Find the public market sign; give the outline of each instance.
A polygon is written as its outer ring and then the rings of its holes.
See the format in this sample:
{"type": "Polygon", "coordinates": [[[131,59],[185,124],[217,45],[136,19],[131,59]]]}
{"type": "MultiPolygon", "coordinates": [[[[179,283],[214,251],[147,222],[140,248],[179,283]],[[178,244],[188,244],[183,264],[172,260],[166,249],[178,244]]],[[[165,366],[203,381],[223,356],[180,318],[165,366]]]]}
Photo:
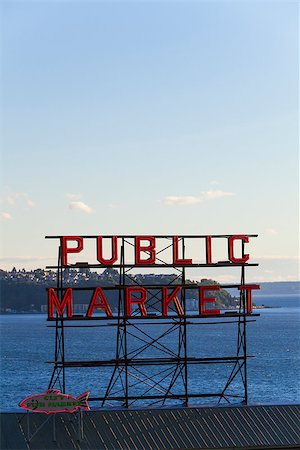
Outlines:
{"type": "MultiPolygon", "coordinates": [[[[226,267],[253,265],[258,265],[250,262],[250,255],[245,250],[245,245],[250,243],[250,239],[258,235],[236,234],[234,235],[165,236],[138,235],[134,236],[47,236],[47,238],[58,238],[60,242],[60,269],[69,268],[91,267],[100,269],[109,268],[117,268],[124,270],[138,268],[163,268],[226,267]],[[221,261],[214,261],[214,247],[220,239],[225,240],[226,254],[221,261]],[[91,240],[94,253],[93,262],[81,262],[87,246],[91,250],[91,240]],[[189,253],[191,248],[200,250],[196,260],[189,253]],[[166,260],[161,259],[163,252],[167,252],[168,256],[166,260]],[[130,247],[130,252],[123,251],[126,245],[130,247]],[[193,244],[188,247],[184,247],[187,241],[193,244]]],[[[121,293],[123,300],[123,306],[122,311],[114,315],[106,293],[112,287],[102,286],[97,286],[93,289],[84,318],[89,319],[96,313],[102,312],[106,318],[126,318],[134,317],[153,317],[147,308],[147,303],[153,289],[159,290],[158,297],[161,303],[161,316],[166,317],[171,313],[182,317],[186,315],[180,299],[188,289],[195,289],[198,297],[198,315],[205,317],[220,315],[220,309],[211,308],[216,299],[213,295],[222,288],[231,287],[227,285],[206,285],[180,284],[147,286],[141,285],[130,285],[123,282],[113,288],[121,293]]],[[[73,319],[73,310],[74,288],[48,288],[48,319],[52,320],[56,316],[73,319]]],[[[244,313],[252,314],[252,291],[260,287],[255,284],[247,284],[243,282],[235,287],[245,296],[244,313]]]]}

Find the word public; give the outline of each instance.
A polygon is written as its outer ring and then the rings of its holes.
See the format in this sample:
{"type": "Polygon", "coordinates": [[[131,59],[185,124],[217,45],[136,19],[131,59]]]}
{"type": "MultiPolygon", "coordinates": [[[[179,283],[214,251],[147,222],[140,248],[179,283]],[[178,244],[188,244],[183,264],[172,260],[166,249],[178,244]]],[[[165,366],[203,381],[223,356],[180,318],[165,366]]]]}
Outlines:
{"type": "MultiPolygon", "coordinates": [[[[135,236],[133,240],[135,266],[151,266],[156,264],[157,260],[157,253],[156,244],[160,237],[142,235],[144,236],[135,236]]],[[[96,242],[96,258],[99,264],[104,267],[116,265],[119,261],[120,257],[120,250],[119,248],[120,240],[118,236],[112,236],[108,238],[111,240],[111,253],[109,258],[104,256],[104,243],[105,237],[101,236],[95,236],[96,242]]],[[[61,236],[62,264],[65,268],[69,263],[68,258],[70,254],[80,254],[84,249],[85,238],[80,236],[61,236]]],[[[245,235],[232,235],[227,237],[228,241],[228,262],[234,264],[245,264],[249,259],[249,254],[244,254],[239,257],[235,255],[235,242],[245,243],[249,243],[249,236],[245,235]]],[[[177,236],[171,236],[172,257],[172,261],[171,265],[176,266],[190,266],[197,265],[192,258],[186,258],[180,257],[180,238],[177,236]]],[[[212,254],[213,244],[213,236],[208,235],[198,237],[205,240],[205,258],[207,266],[213,264],[212,254]]]]}

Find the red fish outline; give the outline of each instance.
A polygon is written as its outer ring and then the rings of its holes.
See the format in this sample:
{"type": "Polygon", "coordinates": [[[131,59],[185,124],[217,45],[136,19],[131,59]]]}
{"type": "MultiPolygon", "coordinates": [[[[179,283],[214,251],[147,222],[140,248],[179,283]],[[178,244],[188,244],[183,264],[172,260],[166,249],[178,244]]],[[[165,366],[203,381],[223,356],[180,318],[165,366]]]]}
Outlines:
{"type": "MultiPolygon", "coordinates": [[[[85,410],[90,410],[88,403],[88,398],[90,391],[85,392],[77,397],[73,397],[72,395],[66,394],[61,393],[61,391],[56,389],[48,389],[42,393],[29,396],[22,400],[19,404],[20,407],[29,411],[37,412],[42,413],[48,414],[63,413],[74,413],[80,409],[85,410]],[[60,409],[50,410],[44,409],[40,409],[42,406],[38,409],[40,403],[51,400],[44,397],[51,396],[56,396],[56,398],[52,400],[59,400],[58,397],[60,397],[60,403],[63,400],[71,402],[79,402],[79,404],[74,406],[70,406],[66,408],[60,409]],[[37,403],[35,408],[33,406],[35,401],[37,403]],[[30,401],[32,406],[28,407],[28,402],[30,405],[30,401]],[[43,398],[43,400],[37,400],[43,398]]],[[[44,408],[48,406],[43,405],[44,408]]]]}

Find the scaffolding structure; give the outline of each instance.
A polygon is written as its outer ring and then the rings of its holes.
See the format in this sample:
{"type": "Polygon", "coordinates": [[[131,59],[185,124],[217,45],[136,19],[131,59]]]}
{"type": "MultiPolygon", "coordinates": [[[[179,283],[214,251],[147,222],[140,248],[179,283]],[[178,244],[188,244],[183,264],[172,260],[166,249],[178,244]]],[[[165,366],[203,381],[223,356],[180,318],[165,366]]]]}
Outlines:
{"type": "MultiPolygon", "coordinates": [[[[98,367],[99,369],[111,367],[111,376],[103,394],[88,399],[102,406],[120,405],[127,408],[132,406],[181,404],[187,406],[198,399],[207,399],[211,402],[217,403],[248,402],[247,361],[249,357],[247,350],[247,323],[254,320],[255,314],[247,312],[246,291],[240,289],[238,311],[227,311],[226,314],[209,314],[209,320],[207,315],[191,313],[187,308],[187,294],[190,289],[197,289],[199,285],[188,281],[186,272],[189,268],[232,267],[230,260],[213,263],[185,264],[173,265],[164,255],[172,245],[172,236],[155,236],[165,243],[156,254],[156,264],[151,265],[151,270],[173,269],[174,273],[168,283],[167,288],[171,290],[177,287],[181,288],[176,300],[181,306],[183,314],[179,315],[173,303],[169,306],[169,316],[163,316],[161,309],[161,288],[164,277],[153,277],[156,283],[146,284],[133,275],[137,265],[128,262],[127,254],[132,251],[135,236],[119,236],[121,248],[119,262],[113,265],[77,263],[69,266],[63,265],[61,236],[49,236],[48,238],[60,238],[58,265],[46,267],[57,271],[57,284],[55,289],[57,296],[61,301],[67,288],[64,284],[64,272],[68,267],[101,269],[110,268],[118,269],[119,282],[111,286],[101,286],[104,292],[113,291],[117,297],[117,313],[112,317],[96,315],[91,320],[104,321],[117,327],[115,353],[115,358],[103,359],[96,354],[94,360],[68,360],[65,350],[65,326],[81,326],[83,319],[87,327],[90,325],[86,316],[75,316],[71,318],[58,314],[51,320],[55,321],[55,349],[52,373],[48,388],[58,388],[65,393],[67,370],[74,368],[98,367]],[[202,327],[209,322],[215,324],[233,324],[236,332],[236,350],[230,355],[191,356],[189,352],[189,328],[196,325],[200,337],[202,327]],[[192,365],[200,368],[205,365],[216,365],[227,368],[228,375],[222,388],[211,392],[191,391],[189,373],[192,365]],[[147,316],[141,316],[138,306],[130,316],[125,314],[125,289],[132,286],[143,287],[147,292],[147,316]]],[[[238,288],[246,283],[245,270],[247,266],[258,266],[254,263],[242,262],[233,265],[240,269],[240,284],[227,284],[226,288],[238,288]]],[[[200,236],[179,236],[181,259],[185,258],[187,241],[200,236]]],[[[99,286],[74,287],[77,290],[92,290],[99,286]]],[[[216,239],[230,239],[228,235],[211,236],[216,239]]],[[[149,269],[149,264],[139,264],[139,269],[149,269]]],[[[241,254],[244,255],[244,242],[241,242],[241,254]]],[[[86,239],[95,239],[95,236],[82,236],[86,239]]],[[[114,236],[103,236],[111,240],[114,236]]],[[[258,235],[246,235],[253,238],[258,235]]]]}

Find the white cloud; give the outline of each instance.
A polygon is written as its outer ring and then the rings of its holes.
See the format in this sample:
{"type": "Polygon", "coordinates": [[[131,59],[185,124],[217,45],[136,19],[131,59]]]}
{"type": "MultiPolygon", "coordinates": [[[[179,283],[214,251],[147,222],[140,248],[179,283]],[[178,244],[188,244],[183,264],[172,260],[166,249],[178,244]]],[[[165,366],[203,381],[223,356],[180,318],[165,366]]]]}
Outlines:
{"type": "Polygon", "coordinates": [[[11,220],[12,218],[11,214],[7,212],[3,212],[2,211],[1,216],[4,220],[11,220]]]}
{"type": "Polygon", "coordinates": [[[6,202],[11,205],[15,205],[15,197],[10,195],[10,197],[9,195],[6,199],[6,202]]]}
{"type": "Polygon", "coordinates": [[[272,228],[267,228],[265,231],[267,234],[275,236],[279,234],[278,231],[272,228]]]}
{"type": "Polygon", "coordinates": [[[72,210],[79,210],[89,214],[90,213],[94,212],[94,210],[86,204],[84,202],[80,201],[72,201],[71,203],[70,201],[69,208],[72,210]]]}
{"type": "Polygon", "coordinates": [[[235,194],[231,192],[226,192],[219,190],[215,190],[217,191],[210,191],[204,192],[202,193],[203,201],[207,200],[211,200],[221,198],[230,196],[234,196],[235,194]]]}
{"type": "Polygon", "coordinates": [[[231,192],[226,192],[219,190],[211,190],[213,191],[209,191],[201,192],[199,196],[168,196],[164,198],[163,202],[167,205],[188,205],[200,203],[207,201],[218,199],[231,196],[234,196],[235,194],[231,192]]]}
{"type": "Polygon", "coordinates": [[[27,204],[30,208],[35,207],[35,203],[30,199],[28,199],[27,202],[27,204]]]}
{"type": "Polygon", "coordinates": [[[67,195],[66,193],[66,197],[71,200],[74,201],[79,201],[81,197],[81,195],[77,194],[68,193],[67,195]]]}
{"type": "Polygon", "coordinates": [[[24,205],[24,204],[30,207],[31,208],[35,206],[35,204],[28,194],[24,192],[12,192],[3,200],[11,206],[16,206],[19,204],[24,205]]]}
{"type": "Polygon", "coordinates": [[[167,196],[169,197],[165,197],[164,202],[165,204],[170,205],[186,205],[193,204],[201,202],[201,201],[198,197],[188,196],[167,196]]]}

